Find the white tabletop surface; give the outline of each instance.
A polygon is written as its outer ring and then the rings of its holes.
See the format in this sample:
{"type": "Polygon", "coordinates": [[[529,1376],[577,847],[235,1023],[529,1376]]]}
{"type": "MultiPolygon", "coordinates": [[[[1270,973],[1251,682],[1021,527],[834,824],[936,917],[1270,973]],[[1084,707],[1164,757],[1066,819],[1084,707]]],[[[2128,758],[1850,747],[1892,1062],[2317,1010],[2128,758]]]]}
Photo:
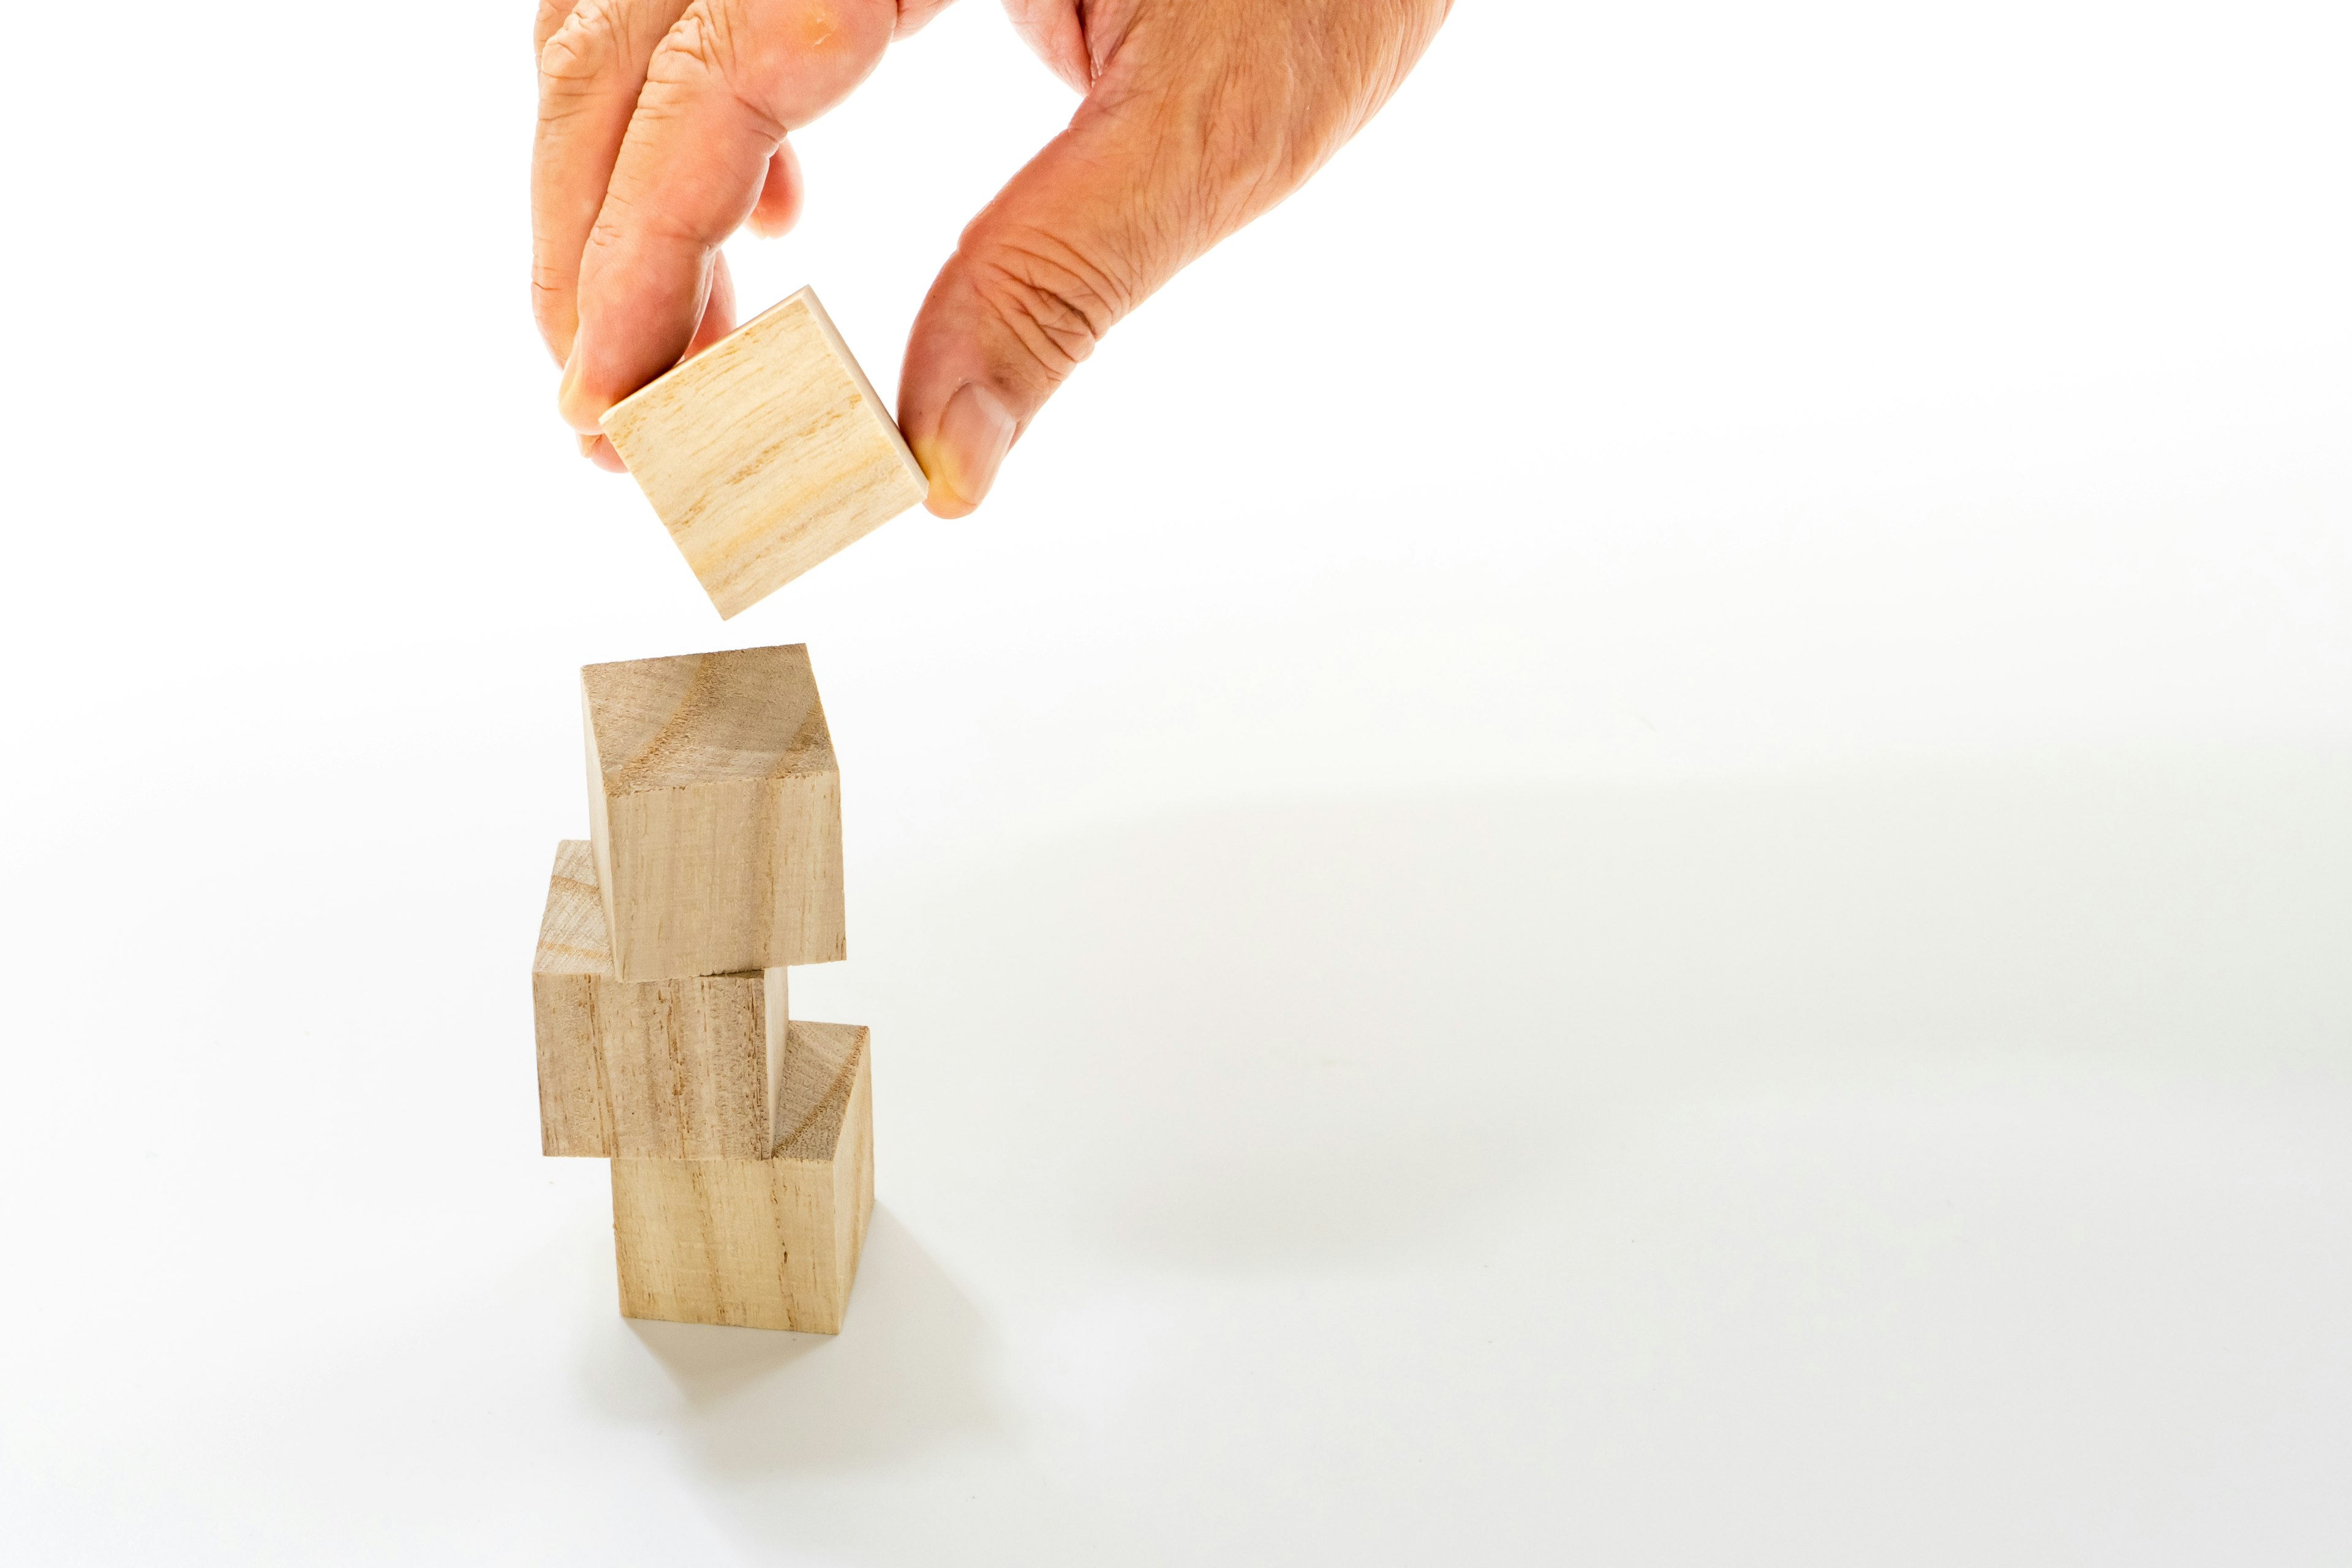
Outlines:
{"type": "MultiPolygon", "coordinates": [[[[5,116],[30,221],[0,258],[10,304],[0,643],[12,679],[0,797],[0,1556],[16,1563],[2320,1564],[2352,1559],[2352,133],[2342,7],[1799,5],[1463,9],[1397,104],[1310,189],[1147,305],[1041,416],[977,520],[904,519],[722,627],[633,489],[572,457],[524,307],[525,20],[268,7],[241,23],[134,4],[96,54],[68,8],[38,17],[5,116]],[[845,1331],[836,1339],[625,1321],[615,1309],[604,1165],[538,1155],[527,966],[553,843],[584,834],[574,681],[583,662],[794,640],[810,644],[844,766],[851,960],[793,975],[796,1012],[873,1026],[879,1204],[845,1331]]],[[[908,319],[964,218],[1070,106],[992,9],[967,0],[799,141],[812,195],[801,234],[736,251],[748,305],[812,281],[887,395],[908,319]]]]}

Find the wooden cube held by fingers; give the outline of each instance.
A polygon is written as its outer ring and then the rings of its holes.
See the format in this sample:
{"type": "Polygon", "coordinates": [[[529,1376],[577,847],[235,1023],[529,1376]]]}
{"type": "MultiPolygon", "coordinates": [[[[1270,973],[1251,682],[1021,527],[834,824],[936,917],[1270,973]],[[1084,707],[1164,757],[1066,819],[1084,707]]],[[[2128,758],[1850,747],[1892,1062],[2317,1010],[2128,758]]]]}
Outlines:
{"type": "Polygon", "coordinates": [[[612,1184],[622,1312],[634,1318],[818,1332],[840,1331],[873,1204],[872,1097],[867,1030],[861,1026],[793,1022],[789,1028],[784,1070],[787,1126],[772,1157],[764,1160],[613,1160],[612,1184]]]}
{"type": "Polygon", "coordinates": [[[558,846],[532,976],[543,1152],[549,1155],[758,1159],[773,1148],[778,1138],[787,1012],[786,970],[780,966],[759,972],[630,983],[614,977],[592,845],[567,840],[558,846]]]}
{"type": "Polygon", "coordinates": [[[812,290],[805,288],[618,404],[604,415],[601,424],[722,617],[730,617],[927,497],[925,475],[812,290]]]}
{"type": "Polygon", "coordinates": [[[838,770],[805,647],[797,645],[588,666],[583,670],[593,847],[616,979],[636,981],[728,973],[836,960],[845,956],[838,770]]]}

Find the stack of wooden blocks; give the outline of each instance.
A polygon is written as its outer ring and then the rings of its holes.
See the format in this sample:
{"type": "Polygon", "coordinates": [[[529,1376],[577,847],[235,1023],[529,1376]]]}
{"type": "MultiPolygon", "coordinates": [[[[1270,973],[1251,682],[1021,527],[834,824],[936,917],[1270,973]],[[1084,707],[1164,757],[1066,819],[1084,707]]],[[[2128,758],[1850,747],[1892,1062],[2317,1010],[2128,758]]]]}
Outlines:
{"type": "Polygon", "coordinates": [[[845,957],[838,770],[805,647],[792,646],[591,666],[583,670],[591,838],[558,845],[532,979],[544,1153],[609,1158],[622,1311],[628,1317],[824,1332],[840,1331],[874,1197],[868,1030],[789,1018],[787,967],[845,957]]]}
{"type": "MultiPolygon", "coordinates": [[[[610,1158],[621,1308],[629,1317],[825,1332],[840,1331],[873,1202],[870,1064],[865,1027],[790,1020],[786,968],[845,956],[838,771],[805,647],[792,646],[592,666],[583,670],[592,838],[558,845],[533,973],[543,1152],[610,1158]]],[[[926,477],[813,290],[802,289],[607,411],[602,426],[722,617],[730,617],[926,497],[926,477]]]]}

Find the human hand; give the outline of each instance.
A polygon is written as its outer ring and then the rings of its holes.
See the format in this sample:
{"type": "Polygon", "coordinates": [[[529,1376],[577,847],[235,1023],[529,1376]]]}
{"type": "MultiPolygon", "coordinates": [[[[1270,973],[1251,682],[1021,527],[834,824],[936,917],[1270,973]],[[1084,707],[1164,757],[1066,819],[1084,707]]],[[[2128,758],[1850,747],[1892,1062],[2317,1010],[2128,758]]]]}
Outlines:
{"type": "MultiPolygon", "coordinates": [[[[898,425],[930,480],[928,507],[941,517],[965,516],[986,496],[1004,455],[1048,397],[1117,321],[1190,261],[1299,186],[1385,102],[1429,42],[1452,0],[1004,0],[1017,28],[1053,69],[1086,96],[1070,123],[974,218],[929,293],[911,331],[900,380],[898,425]]],[[[803,186],[787,135],[843,100],[875,67],[890,40],[926,23],[948,0],[541,0],[539,16],[541,113],[532,178],[535,315],[563,371],[559,406],[600,464],[621,468],[597,422],[614,403],[733,329],[733,291],[719,245],[740,226],[778,235],[798,217],[803,186]]]]}

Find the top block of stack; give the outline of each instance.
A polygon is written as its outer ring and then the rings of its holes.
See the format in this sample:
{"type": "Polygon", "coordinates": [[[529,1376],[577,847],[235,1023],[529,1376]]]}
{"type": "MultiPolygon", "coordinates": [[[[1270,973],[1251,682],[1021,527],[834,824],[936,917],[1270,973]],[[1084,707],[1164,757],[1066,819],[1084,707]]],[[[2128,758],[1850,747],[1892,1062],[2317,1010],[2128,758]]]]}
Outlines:
{"type": "Polygon", "coordinates": [[[604,428],[723,618],[731,616],[927,497],[926,477],[813,291],[805,288],[614,406],[602,419],[604,428]]]}
{"type": "Polygon", "coordinates": [[[583,671],[593,845],[617,980],[631,982],[732,973],[837,960],[845,957],[838,771],[805,647],[797,645],[588,666],[583,671]]]}

